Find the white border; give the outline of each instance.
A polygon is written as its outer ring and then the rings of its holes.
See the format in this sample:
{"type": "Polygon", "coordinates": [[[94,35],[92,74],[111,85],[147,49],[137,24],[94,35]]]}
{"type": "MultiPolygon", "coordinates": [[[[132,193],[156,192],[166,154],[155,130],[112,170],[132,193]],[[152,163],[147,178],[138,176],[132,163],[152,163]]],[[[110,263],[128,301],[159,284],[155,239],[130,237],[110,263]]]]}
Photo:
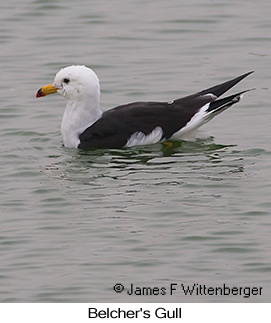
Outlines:
{"type": "Polygon", "coordinates": [[[270,304],[241,303],[229,304],[221,303],[217,304],[191,303],[122,303],[97,303],[53,304],[36,303],[32,304],[25,304],[21,303],[15,304],[6,304],[4,303],[0,305],[0,321],[7,323],[11,322],[44,323],[63,323],[70,322],[75,323],[100,321],[101,322],[123,322],[128,321],[149,322],[177,322],[194,323],[199,322],[218,323],[244,322],[248,323],[253,322],[265,322],[270,316],[270,304]],[[89,318],[89,308],[96,308],[103,316],[111,311],[112,315],[115,316],[120,312],[122,316],[129,312],[130,317],[137,311],[137,318],[97,318],[89,318]],[[182,317],[170,318],[159,318],[155,316],[162,316],[166,313],[166,315],[173,316],[175,312],[178,317],[180,312],[182,317]]]}

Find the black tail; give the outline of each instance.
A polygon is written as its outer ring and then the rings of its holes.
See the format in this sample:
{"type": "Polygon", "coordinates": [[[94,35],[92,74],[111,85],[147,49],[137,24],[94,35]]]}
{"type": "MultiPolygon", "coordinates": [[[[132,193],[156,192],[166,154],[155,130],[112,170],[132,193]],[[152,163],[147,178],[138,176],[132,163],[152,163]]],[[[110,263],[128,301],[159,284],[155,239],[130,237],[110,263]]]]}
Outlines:
{"type": "Polygon", "coordinates": [[[213,101],[214,102],[211,102],[207,111],[210,112],[212,112],[212,114],[217,114],[225,110],[234,104],[238,102],[239,102],[242,97],[242,94],[255,89],[249,89],[235,94],[228,97],[213,101]]]}
{"type": "MultiPolygon", "coordinates": [[[[221,84],[215,86],[199,92],[200,95],[203,95],[211,93],[218,97],[219,97],[231,88],[238,83],[243,79],[255,71],[251,71],[236,78],[221,84]]],[[[219,101],[214,101],[217,102],[219,101]]]]}

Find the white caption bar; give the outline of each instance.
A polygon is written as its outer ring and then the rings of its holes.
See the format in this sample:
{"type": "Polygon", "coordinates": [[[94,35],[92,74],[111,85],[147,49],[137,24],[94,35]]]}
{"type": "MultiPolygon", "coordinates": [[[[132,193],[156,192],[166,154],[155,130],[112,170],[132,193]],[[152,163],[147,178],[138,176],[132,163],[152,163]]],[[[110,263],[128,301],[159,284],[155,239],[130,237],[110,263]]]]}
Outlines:
{"type": "Polygon", "coordinates": [[[11,323],[21,322],[34,323],[63,322],[67,323],[72,322],[121,322],[130,321],[147,322],[151,319],[151,322],[182,322],[187,323],[204,322],[213,323],[244,322],[248,323],[257,322],[265,322],[270,321],[270,304],[254,304],[250,303],[244,304],[203,304],[205,303],[198,304],[186,303],[182,304],[174,303],[131,303],[117,304],[113,303],[73,304],[41,304],[37,303],[31,304],[0,304],[0,322],[11,323]]]}

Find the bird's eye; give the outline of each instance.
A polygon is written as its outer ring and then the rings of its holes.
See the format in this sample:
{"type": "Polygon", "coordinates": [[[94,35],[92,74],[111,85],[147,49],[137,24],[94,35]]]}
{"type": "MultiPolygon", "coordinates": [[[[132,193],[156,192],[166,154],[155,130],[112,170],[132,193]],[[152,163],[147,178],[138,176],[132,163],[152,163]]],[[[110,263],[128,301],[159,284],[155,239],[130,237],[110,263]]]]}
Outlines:
{"type": "Polygon", "coordinates": [[[63,82],[67,84],[70,82],[70,79],[66,78],[65,79],[64,77],[63,82]]]}

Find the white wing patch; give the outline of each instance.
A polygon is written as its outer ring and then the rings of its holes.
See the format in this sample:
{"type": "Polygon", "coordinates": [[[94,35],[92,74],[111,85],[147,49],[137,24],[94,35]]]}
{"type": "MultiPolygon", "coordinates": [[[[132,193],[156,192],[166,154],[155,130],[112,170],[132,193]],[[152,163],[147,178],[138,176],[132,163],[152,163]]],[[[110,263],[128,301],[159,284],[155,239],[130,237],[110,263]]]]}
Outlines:
{"type": "Polygon", "coordinates": [[[130,147],[138,145],[145,145],[157,143],[162,139],[163,135],[163,131],[161,127],[159,126],[158,126],[154,128],[154,129],[150,134],[146,135],[142,132],[136,132],[133,134],[131,136],[127,142],[125,146],[126,147],[130,147]]]}

